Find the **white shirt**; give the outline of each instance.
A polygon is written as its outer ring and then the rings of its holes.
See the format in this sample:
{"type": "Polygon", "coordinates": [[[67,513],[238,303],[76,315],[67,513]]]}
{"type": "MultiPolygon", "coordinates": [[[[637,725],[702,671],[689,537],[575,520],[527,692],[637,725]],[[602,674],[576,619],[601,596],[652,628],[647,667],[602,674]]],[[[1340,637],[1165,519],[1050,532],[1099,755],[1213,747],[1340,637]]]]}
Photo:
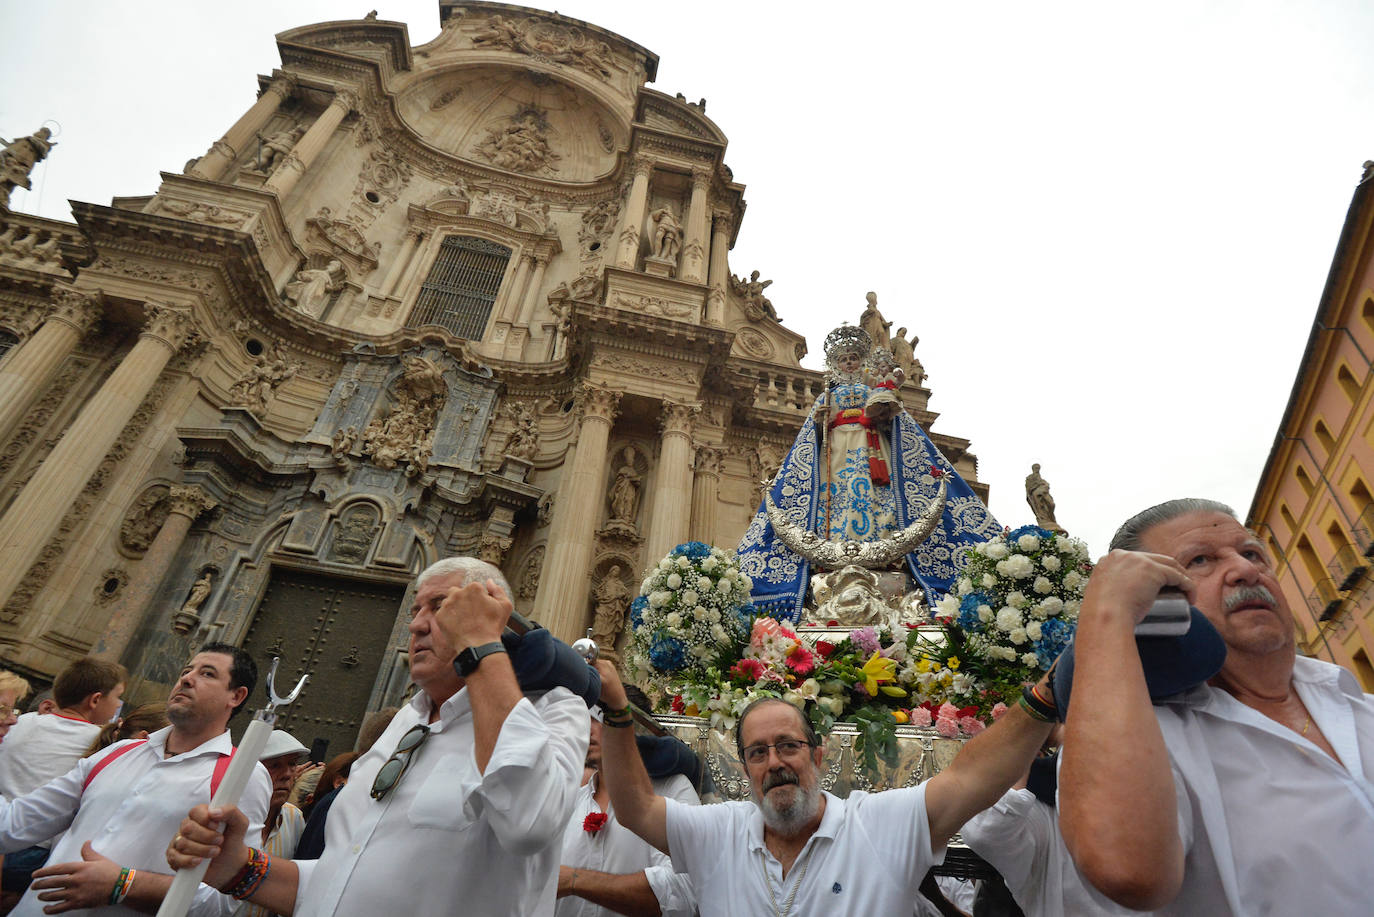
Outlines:
{"type": "Polygon", "coordinates": [[[1028,789],[1008,790],[997,803],[970,819],[959,832],[965,843],[1000,873],[1016,901],[1028,917],[1056,917],[1060,915],[1125,915],[1138,913],[1115,905],[1089,887],[1074,864],[1063,842],[1055,809],[1040,802],[1028,789]]]}
{"type": "Polygon", "coordinates": [[[1338,762],[1301,735],[1245,705],[1224,691],[1202,685],[1155,709],[1170,756],[1177,792],[1179,830],[1185,851],[1185,879],[1177,899],[1158,913],[1183,915],[1348,914],[1369,912],[1368,868],[1374,860],[1374,698],[1361,692],[1352,675],[1337,665],[1298,656],[1292,683],[1316,724],[1340,758],[1338,762]]]}
{"type": "MultiPolygon", "coordinates": [[[[669,865],[669,858],[616,821],[613,808],[608,805],[606,822],[596,834],[585,831],[583,824],[587,816],[601,811],[594,797],[598,774],[593,774],[586,784],[579,788],[571,817],[564,832],[561,864],[572,867],[620,875],[647,870],[651,867],[669,865]]],[[[691,914],[695,910],[689,882],[683,877],[677,880],[685,889],[687,909],[683,911],[683,890],[674,886],[673,879],[676,875],[670,869],[665,877],[661,872],[649,877],[664,917],[671,917],[675,913],[691,914]]],[[[699,799],[689,780],[680,774],[652,781],[655,794],[677,800],[687,805],[699,805],[699,799]]],[[[558,899],[555,910],[556,917],[611,917],[615,913],[574,895],[558,899]]]]}
{"type": "MultiPolygon", "coordinates": [[[[147,740],[112,761],[82,790],[91,769],[125,741],[81,761],[65,774],[22,797],[0,804],[0,851],[15,851],[67,831],[54,847],[47,865],[81,861],[81,845],[89,839],[96,851],[123,866],[170,875],[164,851],[191,807],[211,800],[210,784],[216,762],[233,749],[228,731],[190,751],[166,758],[166,739],[172,729],[168,727],[151,734],[147,740]]],[[[260,836],[271,792],[271,779],[259,763],[238,805],[250,822],[248,837],[260,836]]],[[[190,912],[198,917],[230,914],[234,901],[201,884],[190,912]]],[[[37,917],[46,903],[37,900],[38,891],[30,889],[12,913],[13,917],[37,917]]],[[[96,915],[122,915],[139,913],[122,906],[105,906],[68,913],[96,915]]]]}
{"type": "Polygon", "coordinates": [[[922,785],[871,794],[856,790],[843,800],[825,792],[826,808],[819,826],[803,848],[784,880],[781,865],[765,847],[761,812],[752,801],[730,802],[692,808],[667,800],[667,834],[673,867],[692,876],[702,917],[774,914],[764,876],[766,871],[779,911],[797,886],[790,917],[818,917],[822,915],[911,915],[920,884],[929,869],[944,860],[944,844],[933,850],[922,785]]]}
{"type": "Polygon", "coordinates": [[[13,799],[26,794],[69,771],[86,752],[101,730],[99,725],[58,714],[40,714],[32,712],[20,716],[0,746],[0,796],[13,799]]]}
{"type": "Polygon", "coordinates": [[[562,687],[522,699],[506,717],[484,775],[475,764],[473,719],[466,687],[444,703],[429,735],[394,788],[379,801],[369,795],[377,772],[412,726],[427,722],[432,703],[423,691],[398,713],[373,747],[353,764],[348,782],[332,803],[326,827],[326,849],[318,861],[296,861],[300,872],[295,917],[426,917],[460,912],[471,917],[548,917],[553,914],[562,838],[581,779],[591,721],[585,702],[562,687]]]}

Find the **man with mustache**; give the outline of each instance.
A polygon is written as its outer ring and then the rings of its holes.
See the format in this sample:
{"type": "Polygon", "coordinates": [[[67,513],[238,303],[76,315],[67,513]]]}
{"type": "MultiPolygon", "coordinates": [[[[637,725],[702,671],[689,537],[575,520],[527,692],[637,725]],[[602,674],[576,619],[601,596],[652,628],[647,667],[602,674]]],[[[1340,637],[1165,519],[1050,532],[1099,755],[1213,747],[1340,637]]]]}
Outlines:
{"type": "Polygon", "coordinates": [[[1296,655],[1294,622],[1264,547],[1222,503],[1185,498],[1154,506],[1125,522],[1090,578],[1077,625],[1073,695],[1059,785],[1060,822],[1066,844],[1084,876],[1110,899],[1132,908],[1184,915],[1347,914],[1368,911],[1367,868],[1374,849],[1374,703],[1342,667],[1296,655]],[[1163,587],[1178,587],[1217,630],[1226,646],[1225,662],[1210,682],[1152,704],[1132,632],[1163,587]]]}
{"type": "Polygon", "coordinates": [[[675,870],[690,875],[702,917],[745,914],[784,917],[827,914],[908,915],[925,903],[917,889],[931,866],[941,863],[947,841],[969,817],[995,802],[1026,769],[1049,734],[1050,723],[1034,719],[1018,705],[965,747],[947,769],[919,786],[870,794],[856,791],[843,800],[820,790],[823,747],[811,724],[795,706],[773,697],[756,700],[740,715],[735,739],[749,778],[753,801],[691,807],[656,796],[636,749],[624,689],[613,666],[603,660],[597,663],[602,679],[602,700],[607,706],[601,756],[614,809],[620,822],[670,857],[675,870]]]}

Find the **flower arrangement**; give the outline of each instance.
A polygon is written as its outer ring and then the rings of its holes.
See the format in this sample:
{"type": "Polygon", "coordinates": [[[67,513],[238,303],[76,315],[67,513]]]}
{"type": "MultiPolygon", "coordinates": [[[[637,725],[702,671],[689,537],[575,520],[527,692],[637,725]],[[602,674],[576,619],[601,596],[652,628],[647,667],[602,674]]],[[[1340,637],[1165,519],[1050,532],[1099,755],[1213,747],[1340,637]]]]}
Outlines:
{"type": "Polygon", "coordinates": [[[710,718],[713,727],[731,730],[745,707],[759,696],[776,696],[797,706],[823,734],[838,720],[859,726],[858,748],[871,768],[879,757],[891,763],[896,757],[895,725],[932,727],[948,738],[975,736],[1003,712],[1024,681],[1036,681],[1071,638],[1089,567],[1085,544],[1029,525],[968,549],[968,568],[954,593],[936,604],[937,630],[863,627],[807,645],[789,625],[757,611],[747,600],[751,585],[732,555],[697,542],[680,545],[649,572],[631,608],[632,646],[628,666],[650,692],[667,698],[673,712],[710,718]]]}
{"type": "Polygon", "coordinates": [[[697,541],[678,545],[651,570],[641,584],[641,593],[631,604],[633,646],[628,661],[632,673],[646,672],[651,676],[700,677],[708,671],[729,665],[739,658],[738,645],[747,632],[753,610],[748,598],[753,585],[749,577],[740,572],[735,556],[697,541]]]}

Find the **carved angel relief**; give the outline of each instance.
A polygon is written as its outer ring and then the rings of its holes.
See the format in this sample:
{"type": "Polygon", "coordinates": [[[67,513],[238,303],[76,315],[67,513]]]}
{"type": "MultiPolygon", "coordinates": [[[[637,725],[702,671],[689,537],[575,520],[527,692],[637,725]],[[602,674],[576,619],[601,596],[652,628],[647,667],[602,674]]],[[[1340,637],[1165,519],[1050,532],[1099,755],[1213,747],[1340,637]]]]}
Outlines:
{"type": "Polygon", "coordinates": [[[396,384],[394,394],[395,400],[386,415],[372,420],[363,432],[363,451],[379,468],[392,469],[405,462],[408,466],[406,476],[413,477],[425,473],[432,450],[435,421],[446,400],[447,388],[441,367],[428,358],[407,355],[403,360],[404,372],[396,384]]]}
{"type": "Polygon", "coordinates": [[[549,124],[545,114],[534,106],[525,106],[515,113],[504,127],[489,128],[485,139],[474,148],[473,153],[498,168],[525,174],[557,172],[561,156],[553,151],[548,138],[549,124]]]}

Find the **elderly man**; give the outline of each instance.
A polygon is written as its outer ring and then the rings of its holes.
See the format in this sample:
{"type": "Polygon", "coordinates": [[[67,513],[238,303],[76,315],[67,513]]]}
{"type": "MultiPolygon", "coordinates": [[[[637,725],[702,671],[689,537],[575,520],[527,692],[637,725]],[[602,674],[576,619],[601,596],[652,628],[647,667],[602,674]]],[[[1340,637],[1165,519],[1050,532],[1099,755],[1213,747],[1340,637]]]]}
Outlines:
{"type": "MultiPolygon", "coordinates": [[[[948,768],[919,786],[871,794],[856,792],[843,800],[820,790],[822,748],[819,738],[800,710],[776,698],[756,700],[740,715],[735,739],[750,781],[753,800],[692,808],[654,795],[629,728],[609,728],[603,738],[603,764],[618,820],[670,857],[675,870],[689,874],[703,915],[895,915],[912,913],[921,899],[918,889],[929,868],[942,861],[946,842],[970,816],[995,802],[1024,771],[1049,733],[1050,725],[1032,718],[1022,707],[1015,707],[983,734],[967,743],[948,768]]],[[[608,726],[624,724],[628,715],[624,689],[610,664],[599,661],[608,726]]]]}
{"type": "Polygon", "coordinates": [[[357,760],[329,813],[324,854],[316,861],[279,860],[245,846],[245,820],[233,809],[213,813],[205,806],[194,808],[167,853],[170,865],[181,869],[213,855],[206,881],[283,915],[374,917],[387,914],[553,915],[562,834],[571,814],[587,749],[589,716],[585,702],[563,687],[527,696],[522,691],[500,638],[512,609],[509,588],[497,568],[474,558],[450,558],[435,563],[418,577],[410,627],[410,672],[420,691],[395,717],[373,748],[357,760]]]}
{"type": "MultiPolygon", "coordinates": [[[[12,914],[22,917],[61,912],[116,914],[155,912],[172,881],[163,856],[166,838],[174,833],[187,807],[210,799],[234,752],[226,723],[246,702],[256,682],[256,665],[241,649],[223,644],[207,644],[184,668],[167,702],[166,714],[172,724],[142,740],[123,741],[80,761],[67,772],[19,798],[0,803],[0,851],[15,850],[59,835],[47,866],[34,872],[34,881],[12,914]]],[[[244,794],[242,806],[255,831],[261,829],[270,793],[267,774],[259,765],[244,794]]],[[[191,912],[199,916],[228,914],[233,901],[201,885],[191,912]]]]}
{"type": "Polygon", "coordinates": [[[1189,498],[1160,504],[1125,522],[1093,574],[1081,608],[1064,760],[1060,772],[1060,819],[1066,844],[1086,878],[1111,899],[1137,909],[1189,915],[1350,914],[1368,910],[1367,871],[1374,844],[1374,704],[1348,673],[1334,665],[1295,655],[1295,625],[1265,549],[1224,504],[1189,498]],[[1152,705],[1132,633],[1162,587],[1181,587],[1227,645],[1225,662],[1212,681],[1152,705]]]}
{"type": "MultiPolygon", "coordinates": [[[[260,836],[262,849],[272,856],[290,858],[294,856],[306,822],[300,808],[287,801],[296,778],[299,761],[310,752],[302,743],[288,732],[279,729],[272,732],[259,758],[273,783],[267,816],[260,836]]],[[[270,911],[241,900],[234,912],[234,917],[270,917],[270,911]]]]}

